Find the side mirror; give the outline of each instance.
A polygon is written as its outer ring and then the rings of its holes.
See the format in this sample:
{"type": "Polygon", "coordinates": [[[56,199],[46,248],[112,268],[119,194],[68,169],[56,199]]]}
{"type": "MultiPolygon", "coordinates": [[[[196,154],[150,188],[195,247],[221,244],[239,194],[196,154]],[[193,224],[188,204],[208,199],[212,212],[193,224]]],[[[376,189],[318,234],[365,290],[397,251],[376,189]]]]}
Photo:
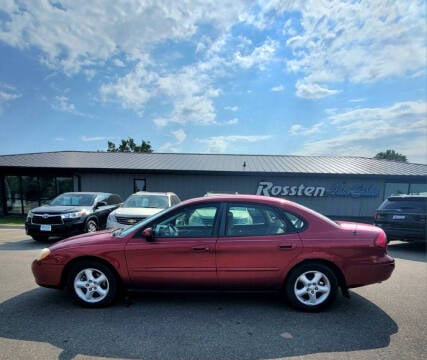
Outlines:
{"type": "Polygon", "coordinates": [[[146,240],[146,241],[150,242],[154,241],[154,237],[153,230],[152,228],[146,228],[143,232],[142,234],[143,236],[146,240]]]}

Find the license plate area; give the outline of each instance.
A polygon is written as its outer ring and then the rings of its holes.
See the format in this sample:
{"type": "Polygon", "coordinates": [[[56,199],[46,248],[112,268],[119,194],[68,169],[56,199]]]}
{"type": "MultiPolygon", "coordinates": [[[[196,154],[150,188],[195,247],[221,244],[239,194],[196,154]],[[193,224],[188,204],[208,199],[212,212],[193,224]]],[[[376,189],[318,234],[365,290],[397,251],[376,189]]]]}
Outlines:
{"type": "Polygon", "coordinates": [[[406,216],[404,215],[393,215],[392,219],[395,220],[402,220],[406,219],[406,216]]]}
{"type": "Polygon", "coordinates": [[[49,232],[52,230],[52,226],[50,225],[40,225],[40,231],[44,231],[49,232]]]}

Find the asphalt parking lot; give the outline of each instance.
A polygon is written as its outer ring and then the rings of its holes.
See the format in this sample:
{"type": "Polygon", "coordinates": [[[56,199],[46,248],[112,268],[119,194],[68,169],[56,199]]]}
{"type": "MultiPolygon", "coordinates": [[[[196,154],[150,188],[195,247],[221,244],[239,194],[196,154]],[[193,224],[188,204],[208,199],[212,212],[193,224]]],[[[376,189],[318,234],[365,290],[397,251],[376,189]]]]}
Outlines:
{"type": "Polygon", "coordinates": [[[39,287],[34,283],[30,268],[31,261],[45,244],[36,243],[25,234],[23,229],[0,228],[0,359],[102,359],[187,360],[234,359],[238,360],[281,359],[426,359],[427,315],[427,258],[425,246],[394,242],[389,247],[389,253],[396,258],[396,269],[391,278],[383,283],[352,290],[350,300],[341,296],[329,311],[315,314],[294,311],[273,294],[214,294],[210,293],[160,294],[133,293],[128,301],[122,301],[113,307],[95,310],[83,309],[73,305],[63,292],[39,287]]]}

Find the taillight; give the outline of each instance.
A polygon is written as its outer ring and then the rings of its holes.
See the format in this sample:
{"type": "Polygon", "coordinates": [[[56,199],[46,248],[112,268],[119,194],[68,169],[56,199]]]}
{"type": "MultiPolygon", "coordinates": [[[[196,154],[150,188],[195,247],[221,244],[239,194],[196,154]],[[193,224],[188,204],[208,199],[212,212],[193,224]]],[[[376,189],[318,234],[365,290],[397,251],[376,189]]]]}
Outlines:
{"type": "Polygon", "coordinates": [[[375,240],[375,246],[386,248],[387,244],[387,238],[385,233],[383,232],[385,231],[380,231],[376,239],[375,240]]]}

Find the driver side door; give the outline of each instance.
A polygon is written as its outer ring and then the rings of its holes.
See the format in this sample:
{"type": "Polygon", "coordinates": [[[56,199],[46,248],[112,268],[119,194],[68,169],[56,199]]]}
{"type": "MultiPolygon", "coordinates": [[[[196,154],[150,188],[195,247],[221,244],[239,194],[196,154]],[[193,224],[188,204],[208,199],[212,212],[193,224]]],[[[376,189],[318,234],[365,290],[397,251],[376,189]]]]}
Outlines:
{"type": "Polygon", "coordinates": [[[181,288],[202,287],[211,288],[217,286],[215,251],[217,236],[219,208],[219,204],[206,204],[181,208],[167,214],[149,225],[152,229],[152,238],[136,237],[130,239],[126,247],[126,255],[130,277],[134,286],[148,288],[181,288]]]}

